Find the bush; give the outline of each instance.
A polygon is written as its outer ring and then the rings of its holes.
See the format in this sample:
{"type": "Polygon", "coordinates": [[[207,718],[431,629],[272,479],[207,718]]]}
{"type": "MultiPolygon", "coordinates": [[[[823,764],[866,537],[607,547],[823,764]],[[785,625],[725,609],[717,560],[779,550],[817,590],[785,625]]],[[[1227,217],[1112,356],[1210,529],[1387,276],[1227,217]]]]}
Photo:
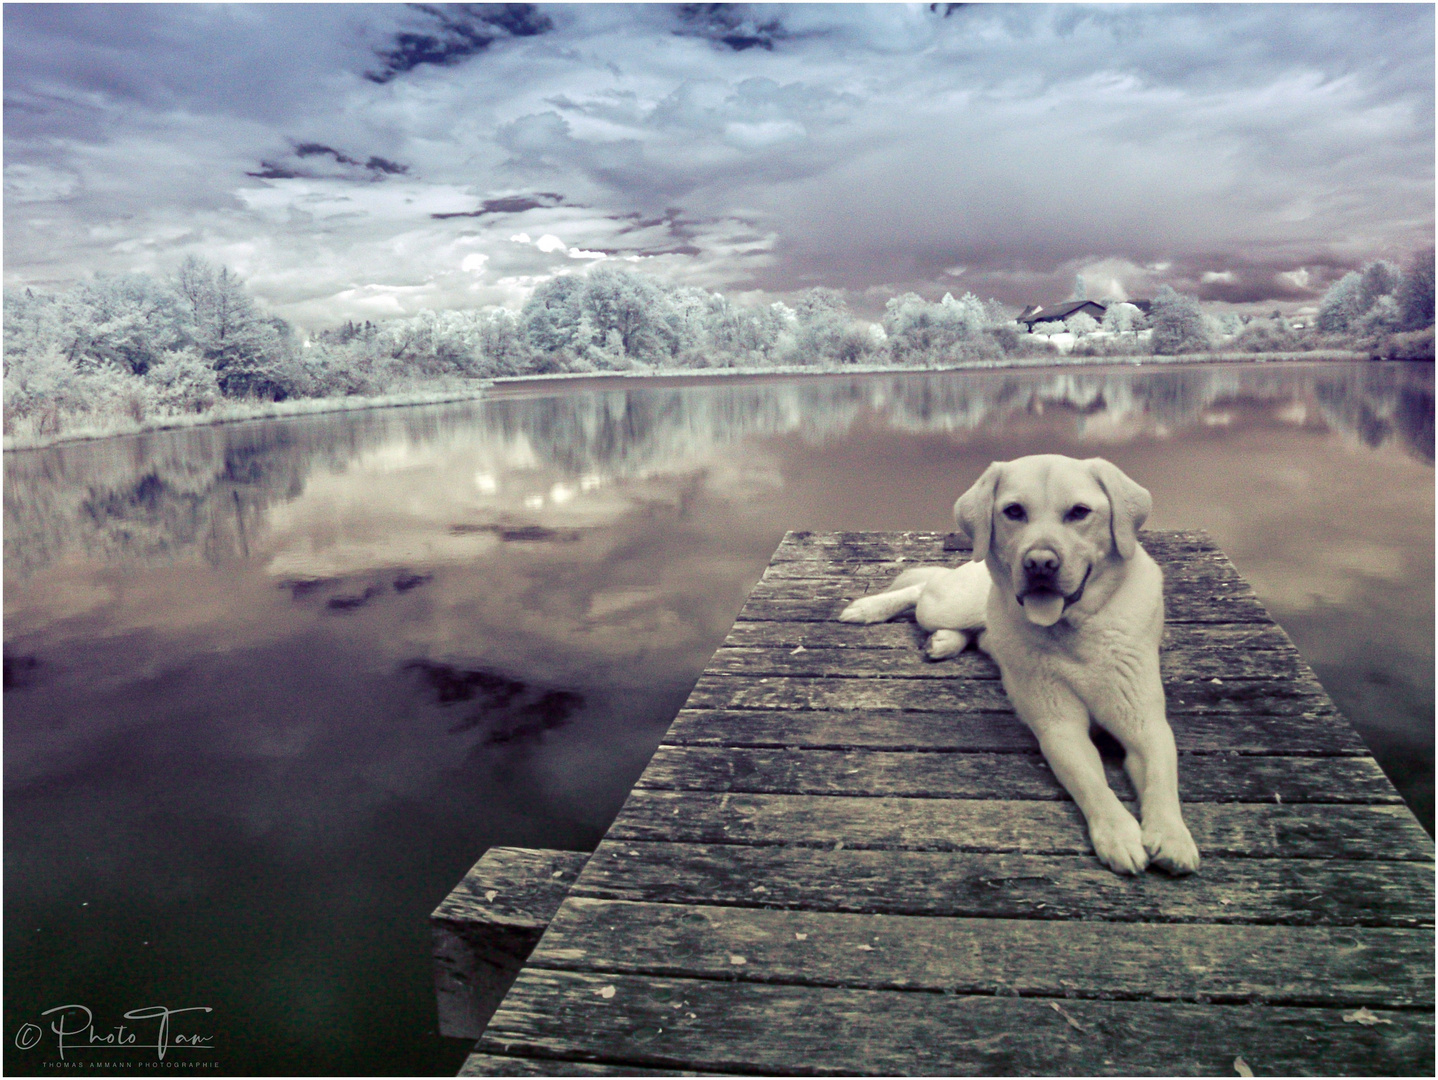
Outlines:
{"type": "Polygon", "coordinates": [[[1408,361],[1435,361],[1435,336],[1434,327],[1430,326],[1421,330],[1390,335],[1375,351],[1375,359],[1403,360],[1408,361]]]}
{"type": "Polygon", "coordinates": [[[167,351],[146,373],[145,380],[151,392],[151,401],[162,411],[179,413],[202,412],[214,407],[221,398],[220,385],[215,371],[192,349],[167,351]]]}
{"type": "Polygon", "coordinates": [[[1251,353],[1261,353],[1294,351],[1302,348],[1301,339],[1280,320],[1264,319],[1254,319],[1244,326],[1229,346],[1235,351],[1251,353]]]}

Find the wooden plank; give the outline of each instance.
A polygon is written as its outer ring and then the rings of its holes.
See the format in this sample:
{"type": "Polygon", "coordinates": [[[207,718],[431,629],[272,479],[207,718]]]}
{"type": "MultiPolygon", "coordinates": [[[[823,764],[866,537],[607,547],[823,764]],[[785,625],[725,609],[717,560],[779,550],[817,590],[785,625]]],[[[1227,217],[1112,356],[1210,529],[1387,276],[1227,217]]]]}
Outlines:
{"type": "Polygon", "coordinates": [[[1415,1008],[1434,1005],[1432,930],[1191,924],[1142,924],[1024,919],[939,918],[626,902],[574,897],[565,903],[530,962],[537,967],[849,987],[1133,999],[1415,1008]]]}
{"type": "MultiPolygon", "coordinates": [[[[754,590],[738,616],[738,621],[785,621],[814,623],[835,620],[846,604],[864,593],[851,589],[825,588],[808,592],[799,583],[788,583],[782,588],[772,588],[761,583],[754,590]],[[815,596],[815,592],[832,594],[815,596]]],[[[1166,604],[1166,621],[1173,624],[1188,623],[1203,624],[1270,623],[1272,618],[1254,596],[1236,592],[1208,595],[1196,588],[1193,593],[1175,595],[1166,604]]]]}
{"type": "MultiPolygon", "coordinates": [[[[918,647],[907,649],[877,649],[821,647],[783,648],[746,647],[724,644],[713,655],[705,671],[723,674],[817,676],[860,678],[969,679],[998,680],[999,668],[986,654],[972,648],[944,662],[931,662],[918,647]]],[[[1296,652],[1277,650],[1262,651],[1220,650],[1211,646],[1194,649],[1173,649],[1160,653],[1160,673],[1166,684],[1224,680],[1289,680],[1312,677],[1310,670],[1296,652]]]]}
{"type": "MultiPolygon", "coordinates": [[[[1039,743],[1012,711],[956,714],[891,710],[860,710],[798,711],[769,709],[683,709],[662,738],[667,745],[708,745],[842,749],[909,750],[1036,751],[1039,743]]],[[[1275,717],[1252,713],[1175,712],[1169,715],[1179,750],[1186,753],[1276,754],[1328,756],[1369,756],[1369,751],[1348,724],[1331,709],[1325,713],[1308,712],[1275,717]]]]}
{"type": "MultiPolygon", "coordinates": [[[[699,677],[687,703],[688,708],[731,709],[771,708],[792,710],[875,709],[954,712],[1011,712],[1011,705],[999,682],[991,680],[858,679],[841,677],[742,676],[706,673],[699,677]]],[[[1200,681],[1176,684],[1168,695],[1168,711],[1173,715],[1192,713],[1237,715],[1255,713],[1266,715],[1332,714],[1332,704],[1314,678],[1297,678],[1290,680],[1262,680],[1200,681]]]]}
{"type": "MultiPolygon", "coordinates": [[[[996,800],[873,798],[636,790],[632,792],[607,835],[612,839],[816,847],[879,848],[949,852],[968,851],[1087,855],[1091,853],[1080,812],[1072,802],[1024,802],[996,800]]],[[[1434,844],[1405,805],[1347,806],[1255,804],[1189,804],[1184,817],[1206,861],[1220,856],[1298,859],[1372,859],[1432,863],[1434,844]]]]}
{"type": "Polygon", "coordinates": [[[800,987],[707,979],[676,979],[529,969],[525,970],[479,1046],[485,1051],[585,1057],[597,1060],[759,1074],[1114,1075],[1149,1073],[1168,1075],[1231,1075],[1239,1055],[1259,1074],[1337,1073],[1429,1074],[1433,1055],[1433,1013],[1377,1010],[1372,1026],[1343,1022],[1342,1010],[1277,1006],[1219,1006],[1161,1002],[1097,1001],[800,987]]]}
{"type": "Polygon", "coordinates": [[[489,849],[431,915],[432,953],[439,1032],[446,1037],[477,1039],[568,892],[589,854],[581,852],[496,847],[489,849]]]}
{"type": "Polygon", "coordinates": [[[570,1076],[698,1076],[707,1074],[673,1069],[647,1068],[626,1064],[603,1064],[564,1058],[513,1056],[498,1053],[477,1051],[470,1054],[457,1076],[537,1077],[570,1076]]]}
{"type": "MultiPolygon", "coordinates": [[[[824,560],[800,560],[770,563],[759,582],[778,588],[787,584],[834,585],[863,590],[863,594],[880,591],[902,571],[922,565],[961,566],[969,561],[968,554],[945,553],[944,557],[927,564],[909,560],[873,561],[841,563],[824,560]]],[[[1162,565],[1165,589],[1191,590],[1200,584],[1220,585],[1248,590],[1248,584],[1229,560],[1219,552],[1204,552],[1166,560],[1162,565]]]]}
{"type": "Polygon", "coordinates": [[[1081,919],[1132,922],[1211,922],[1400,927],[1432,926],[1434,903],[1432,873],[1415,873],[1413,864],[1362,860],[1224,859],[1206,855],[1199,873],[1178,880],[1154,871],[1131,878],[1112,873],[1089,854],[1065,856],[956,852],[826,849],[634,842],[608,838],[603,841],[573,888],[571,896],[677,904],[791,908],[819,911],[1001,918],[1081,919]]]}
{"type": "MultiPolygon", "coordinates": [[[[791,531],[781,541],[772,558],[771,563],[812,560],[832,562],[955,561],[966,559],[972,550],[968,544],[957,539],[958,534],[927,531],[823,532],[791,531]]],[[[1159,531],[1139,531],[1138,540],[1155,559],[1166,562],[1199,555],[1214,555],[1226,558],[1207,533],[1200,530],[1163,530],[1159,531]]]]}
{"type": "MultiPolygon", "coordinates": [[[[1039,753],[923,752],[660,746],[638,782],[638,788],[752,793],[878,796],[963,799],[1062,800],[1070,798],[1039,753]]],[[[1185,802],[1401,803],[1401,798],[1371,757],[1181,756],[1179,763],[1180,793],[1185,802]]],[[[1105,760],[1109,785],[1122,800],[1137,797],[1120,762],[1105,760]]]]}
{"type": "MultiPolygon", "coordinates": [[[[928,635],[909,616],[878,624],[856,624],[833,621],[821,623],[736,622],[723,646],[792,649],[796,647],[854,650],[901,649],[919,654],[928,635]]],[[[1231,654],[1282,651],[1297,653],[1290,639],[1280,627],[1271,623],[1203,624],[1178,623],[1166,625],[1162,650],[1185,650],[1187,655],[1201,663],[1221,662],[1231,654]]],[[[993,663],[982,654],[972,650],[962,655],[984,662],[985,667],[993,663]]],[[[958,667],[959,658],[936,665],[940,669],[958,667]]],[[[1211,674],[1225,675],[1221,669],[1211,674]]]]}

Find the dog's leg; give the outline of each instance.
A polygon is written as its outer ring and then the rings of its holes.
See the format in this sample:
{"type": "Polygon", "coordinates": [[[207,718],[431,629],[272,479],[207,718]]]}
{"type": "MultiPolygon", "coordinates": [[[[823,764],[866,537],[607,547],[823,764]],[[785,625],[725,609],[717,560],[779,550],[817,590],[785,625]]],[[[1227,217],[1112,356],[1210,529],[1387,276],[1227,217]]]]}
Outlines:
{"type": "Polygon", "coordinates": [[[915,584],[866,597],[853,601],[838,616],[839,621],[870,624],[885,621],[916,605],[923,588],[923,584],[915,584]]]}
{"type": "Polygon", "coordinates": [[[1172,730],[1161,712],[1146,719],[1141,736],[1125,746],[1125,766],[1140,800],[1144,845],[1154,864],[1171,873],[1179,875],[1191,873],[1199,867],[1200,856],[1190,833],[1183,821],[1177,785],[1177,754],[1172,730]]]}
{"type": "Polygon", "coordinates": [[[1098,751],[1089,735],[1089,711],[1067,686],[1044,679],[1033,685],[1018,686],[1005,672],[1004,685],[1019,715],[1038,737],[1042,751],[1057,779],[1075,800],[1087,822],[1091,842],[1100,861],[1119,874],[1138,874],[1146,868],[1148,860],[1140,825],[1109,787],[1098,751]]]}
{"type": "Polygon", "coordinates": [[[1139,797],[1144,847],[1154,865],[1179,876],[1198,869],[1201,856],[1182,818],[1177,779],[1177,754],[1173,732],[1166,719],[1162,687],[1157,671],[1145,671],[1140,683],[1140,699],[1133,708],[1119,708],[1113,703],[1106,703],[1094,712],[1094,719],[1120,741],[1125,749],[1125,768],[1139,797]]]}

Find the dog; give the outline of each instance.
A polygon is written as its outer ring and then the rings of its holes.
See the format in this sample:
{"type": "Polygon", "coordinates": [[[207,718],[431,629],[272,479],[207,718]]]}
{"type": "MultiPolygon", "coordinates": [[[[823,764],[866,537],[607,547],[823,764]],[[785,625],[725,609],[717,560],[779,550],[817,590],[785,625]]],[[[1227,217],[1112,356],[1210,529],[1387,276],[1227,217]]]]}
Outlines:
{"type": "Polygon", "coordinates": [[[1200,856],[1180,811],[1175,740],[1167,720],[1158,660],[1163,621],[1162,572],[1135,536],[1153,508],[1150,493],[1105,459],[1036,455],[990,465],[954,505],[955,522],[972,543],[974,560],[957,568],[921,567],[903,572],[885,592],[853,601],[838,617],[845,622],[876,623],[914,607],[917,623],[931,633],[924,651],[935,661],[955,655],[972,643],[997,661],[1006,692],[1021,720],[1034,732],[1050,768],[1082,810],[1097,858],[1118,874],[1138,874],[1151,864],[1178,876],[1198,869],[1200,856]],[[1099,753],[1089,734],[1090,718],[1114,736],[1126,749],[1125,768],[1139,797],[1141,825],[1108,787],[1099,753]]]}

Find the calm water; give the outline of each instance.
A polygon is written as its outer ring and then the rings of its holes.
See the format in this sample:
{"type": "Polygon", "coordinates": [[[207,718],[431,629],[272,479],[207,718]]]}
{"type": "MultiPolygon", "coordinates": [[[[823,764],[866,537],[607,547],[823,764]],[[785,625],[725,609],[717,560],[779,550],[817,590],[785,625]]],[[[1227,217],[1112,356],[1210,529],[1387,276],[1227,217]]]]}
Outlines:
{"type": "MultiPolygon", "coordinates": [[[[1431,832],[1433,827],[1434,583],[1433,366],[1288,365],[729,380],[710,385],[600,382],[509,389],[487,402],[230,426],[5,455],[5,1072],[54,1071],[54,1036],[21,1051],[15,1040],[46,1008],[83,1003],[106,1032],[139,1006],[200,1007],[175,1029],[214,1036],[213,1051],[171,1051],[167,1062],[215,1061],[221,1073],[454,1073],[467,1048],[434,1033],[426,915],[490,844],[590,849],[599,839],[786,529],[948,529],[952,501],[990,461],[1041,451],[1111,458],[1154,493],[1153,528],[1208,528],[1291,635],[1431,832]]],[[[118,1051],[87,1053],[86,1061],[124,1060],[118,1051]]]]}

